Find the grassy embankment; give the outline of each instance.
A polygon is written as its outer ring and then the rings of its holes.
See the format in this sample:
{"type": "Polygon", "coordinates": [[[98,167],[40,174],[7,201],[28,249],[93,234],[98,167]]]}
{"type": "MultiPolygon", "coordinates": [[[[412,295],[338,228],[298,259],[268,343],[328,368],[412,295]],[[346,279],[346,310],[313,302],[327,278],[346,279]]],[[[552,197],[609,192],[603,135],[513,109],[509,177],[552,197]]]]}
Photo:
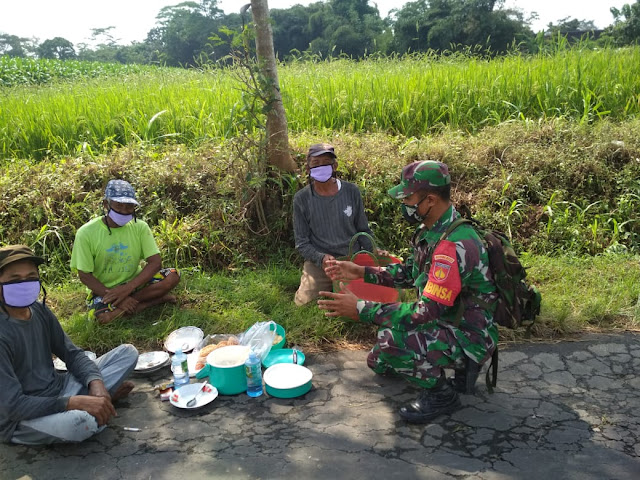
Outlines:
{"type": "MultiPolygon", "coordinates": [[[[269,217],[269,234],[254,235],[251,210],[243,211],[247,198],[240,194],[246,165],[238,154],[235,109],[239,94],[227,72],[156,71],[117,79],[102,78],[0,90],[0,144],[3,161],[0,179],[0,243],[24,241],[52,259],[45,271],[50,301],[73,338],[84,347],[100,351],[126,340],[148,349],[179,325],[198,325],[208,333],[237,332],[257,321],[272,318],[286,327],[292,342],[314,346],[371,339],[371,328],[325,319],[314,305],[296,310],[291,301],[298,279],[299,257],[292,251],[291,198],[305,180],[292,175],[265,177],[271,193],[264,205],[279,205],[269,217]],[[76,229],[98,211],[101,191],[108,178],[123,176],[136,185],[144,202],[143,212],[156,234],[166,263],[184,269],[177,307],[158,308],[133,319],[100,328],[83,320],[83,289],[68,271],[69,251],[76,229]]],[[[548,337],[589,328],[636,327],[639,319],[638,210],[640,203],[640,149],[638,49],[594,52],[568,51],[550,57],[436,61],[426,59],[294,65],[281,70],[284,96],[292,129],[292,147],[301,153],[309,143],[326,139],[337,144],[343,177],[360,185],[373,229],[383,245],[405,256],[410,230],[401,221],[397,203],[384,195],[406,162],[432,157],[449,163],[453,174],[456,203],[468,206],[477,217],[512,234],[545,298],[538,335],[548,337]]]]}

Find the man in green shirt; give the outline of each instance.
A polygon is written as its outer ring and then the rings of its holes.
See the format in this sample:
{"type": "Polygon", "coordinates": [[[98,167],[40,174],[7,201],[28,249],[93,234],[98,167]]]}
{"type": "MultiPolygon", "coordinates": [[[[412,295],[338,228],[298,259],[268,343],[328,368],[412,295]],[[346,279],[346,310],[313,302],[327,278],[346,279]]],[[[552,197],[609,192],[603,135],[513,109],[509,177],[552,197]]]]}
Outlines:
{"type": "Polygon", "coordinates": [[[107,184],[103,201],[105,215],[93,219],[78,229],[73,247],[71,259],[71,269],[77,271],[81,281],[90,291],[87,301],[90,318],[95,318],[99,323],[106,324],[122,316],[137,313],[151,306],[163,303],[174,303],[177,299],[169,293],[179,282],[180,277],[176,269],[162,268],[161,257],[151,230],[146,222],[136,218],[136,208],[139,204],[133,187],[125,180],[111,180],[107,184]],[[144,259],[145,266],[140,265],[144,259]]]}

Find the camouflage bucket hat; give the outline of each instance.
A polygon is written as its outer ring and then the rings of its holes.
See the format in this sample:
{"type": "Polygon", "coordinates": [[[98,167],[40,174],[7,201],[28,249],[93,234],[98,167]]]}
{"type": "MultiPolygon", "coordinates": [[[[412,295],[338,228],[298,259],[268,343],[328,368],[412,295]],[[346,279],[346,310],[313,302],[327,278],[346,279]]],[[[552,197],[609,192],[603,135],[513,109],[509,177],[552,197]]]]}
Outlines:
{"type": "Polygon", "coordinates": [[[388,194],[395,199],[401,199],[407,197],[415,192],[428,187],[436,187],[450,184],[450,177],[447,165],[443,163],[435,161],[422,161],[420,162],[414,162],[404,167],[402,171],[400,183],[394,187],[388,190],[388,194]]]}
{"type": "Polygon", "coordinates": [[[37,265],[45,263],[45,259],[35,255],[33,251],[26,245],[10,245],[0,248],[0,270],[12,263],[23,260],[31,260],[37,265]]]}

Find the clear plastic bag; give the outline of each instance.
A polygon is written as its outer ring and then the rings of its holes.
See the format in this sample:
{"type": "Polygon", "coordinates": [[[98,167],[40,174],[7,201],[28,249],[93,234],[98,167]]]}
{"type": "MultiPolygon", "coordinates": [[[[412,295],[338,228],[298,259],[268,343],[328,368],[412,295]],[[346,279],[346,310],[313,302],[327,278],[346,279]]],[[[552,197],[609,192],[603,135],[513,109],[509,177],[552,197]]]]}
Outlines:
{"type": "Polygon", "coordinates": [[[241,345],[249,346],[262,361],[269,353],[273,344],[276,334],[276,324],[272,321],[268,321],[266,322],[257,322],[253,325],[245,332],[239,336],[238,340],[241,345]]]}

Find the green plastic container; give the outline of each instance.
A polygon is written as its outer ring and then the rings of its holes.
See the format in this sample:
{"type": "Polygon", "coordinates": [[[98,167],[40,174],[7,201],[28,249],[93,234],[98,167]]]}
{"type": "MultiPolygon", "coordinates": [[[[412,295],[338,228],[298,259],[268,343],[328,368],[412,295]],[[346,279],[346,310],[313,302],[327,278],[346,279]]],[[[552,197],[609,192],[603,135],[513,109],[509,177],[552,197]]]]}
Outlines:
{"type": "MultiPolygon", "coordinates": [[[[281,363],[293,363],[293,349],[280,349],[274,350],[272,349],[268,355],[263,359],[262,364],[266,369],[276,364],[281,363]]],[[[304,364],[306,358],[304,352],[297,350],[296,361],[297,365],[304,365],[304,364]]]]}
{"type": "Polygon", "coordinates": [[[310,391],[312,386],[312,372],[307,368],[300,365],[289,363],[280,363],[268,368],[265,372],[263,376],[266,392],[271,396],[279,398],[294,398],[304,395],[310,391]]]}
{"type": "Polygon", "coordinates": [[[285,345],[286,341],[285,329],[280,325],[279,324],[275,324],[275,329],[276,335],[280,335],[282,338],[278,343],[274,344],[271,348],[271,350],[280,349],[285,345]]]}

